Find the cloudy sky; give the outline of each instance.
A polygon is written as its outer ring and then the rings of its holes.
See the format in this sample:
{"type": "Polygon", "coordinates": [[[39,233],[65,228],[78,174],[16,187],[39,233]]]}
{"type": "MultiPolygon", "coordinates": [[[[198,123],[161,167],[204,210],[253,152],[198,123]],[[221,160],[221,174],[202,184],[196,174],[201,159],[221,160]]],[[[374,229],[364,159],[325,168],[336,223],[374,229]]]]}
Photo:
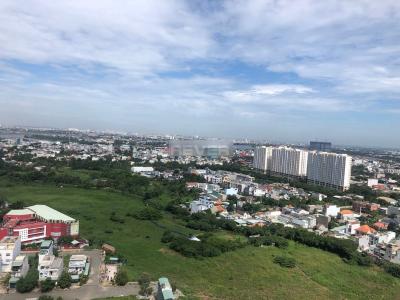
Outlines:
{"type": "Polygon", "coordinates": [[[280,141],[303,142],[316,138],[342,144],[400,147],[400,0],[365,0],[227,1],[188,1],[60,0],[56,1],[2,0],[0,4],[0,123],[4,125],[20,125],[123,130],[142,133],[171,133],[235,138],[244,137],[280,141]]]}

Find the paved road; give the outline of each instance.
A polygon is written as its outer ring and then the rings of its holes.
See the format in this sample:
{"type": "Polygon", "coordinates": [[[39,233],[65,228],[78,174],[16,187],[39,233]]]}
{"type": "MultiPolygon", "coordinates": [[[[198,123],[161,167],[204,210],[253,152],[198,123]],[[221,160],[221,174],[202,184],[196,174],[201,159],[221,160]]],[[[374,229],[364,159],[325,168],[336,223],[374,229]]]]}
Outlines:
{"type": "MultiPolygon", "coordinates": [[[[82,251],[78,254],[84,254],[90,257],[91,269],[88,282],[83,287],[75,286],[70,289],[64,290],[56,289],[47,294],[52,296],[55,298],[61,296],[65,300],[90,300],[96,298],[131,295],[137,295],[139,291],[139,286],[134,283],[127,284],[126,286],[120,287],[116,286],[104,287],[99,284],[100,266],[102,262],[102,255],[100,250],[91,250],[87,251],[82,251]]],[[[22,300],[32,298],[37,298],[41,295],[40,291],[25,294],[13,293],[6,295],[0,295],[0,300],[22,300]]],[[[76,253],[66,253],[63,255],[71,255],[76,253]]]]}
{"type": "MultiPolygon", "coordinates": [[[[136,284],[129,284],[122,287],[115,286],[109,287],[104,287],[97,285],[86,285],[78,288],[74,288],[66,290],[54,290],[46,295],[52,295],[55,299],[60,296],[65,300],[90,300],[96,298],[112,297],[116,296],[137,295],[139,291],[139,286],[136,284]]],[[[33,293],[23,294],[16,293],[0,296],[0,300],[22,300],[32,298],[37,298],[43,293],[37,292],[31,292],[33,293]]]]}

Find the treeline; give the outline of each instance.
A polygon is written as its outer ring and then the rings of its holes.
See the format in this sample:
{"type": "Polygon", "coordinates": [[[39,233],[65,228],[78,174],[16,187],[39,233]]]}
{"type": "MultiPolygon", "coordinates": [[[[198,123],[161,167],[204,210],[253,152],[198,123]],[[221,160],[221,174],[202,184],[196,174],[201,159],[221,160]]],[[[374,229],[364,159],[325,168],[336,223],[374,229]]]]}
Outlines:
{"type": "Polygon", "coordinates": [[[243,231],[246,236],[260,235],[260,237],[265,237],[276,236],[295,241],[308,246],[316,248],[336,254],[342,258],[346,262],[352,264],[357,264],[363,266],[368,266],[373,264],[372,258],[364,254],[357,251],[357,244],[351,240],[345,239],[339,239],[332,237],[320,236],[301,228],[293,228],[285,227],[280,224],[272,224],[268,226],[256,228],[244,228],[243,231]]]}

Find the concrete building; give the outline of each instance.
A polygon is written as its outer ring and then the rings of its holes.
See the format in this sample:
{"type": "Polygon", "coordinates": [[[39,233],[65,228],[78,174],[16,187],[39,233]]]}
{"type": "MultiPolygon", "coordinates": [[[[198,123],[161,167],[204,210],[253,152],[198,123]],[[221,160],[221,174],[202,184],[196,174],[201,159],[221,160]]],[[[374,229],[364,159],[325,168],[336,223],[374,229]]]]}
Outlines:
{"type": "Polygon", "coordinates": [[[320,185],[325,187],[332,188],[342,191],[347,190],[350,186],[351,169],[352,159],[351,157],[345,154],[339,154],[313,151],[308,153],[307,174],[307,181],[312,184],[320,185]]]}
{"type": "Polygon", "coordinates": [[[43,281],[49,278],[54,281],[58,280],[59,276],[60,277],[63,270],[64,265],[63,263],[63,259],[59,257],[55,257],[54,255],[50,254],[49,255],[45,255],[41,257],[39,257],[38,269],[39,275],[39,281],[43,281]]]}
{"type": "Polygon", "coordinates": [[[88,259],[86,255],[71,255],[68,267],[68,273],[72,275],[79,275],[83,273],[85,269],[88,259]]]}
{"type": "Polygon", "coordinates": [[[24,255],[18,255],[12,263],[11,267],[11,271],[9,283],[9,287],[11,288],[15,288],[17,283],[20,278],[25,276],[27,273],[29,269],[28,257],[24,255]]]}
{"type": "Polygon", "coordinates": [[[307,151],[303,150],[286,147],[273,147],[271,153],[271,167],[267,169],[270,169],[271,174],[283,176],[294,177],[305,177],[307,174],[307,162],[308,158],[307,151]]]}
{"type": "Polygon", "coordinates": [[[272,147],[260,146],[255,148],[254,152],[253,167],[263,172],[265,174],[270,166],[271,161],[272,147]]]}
{"type": "Polygon", "coordinates": [[[21,238],[18,236],[6,236],[1,239],[0,244],[0,271],[3,272],[10,272],[11,270],[12,263],[15,259],[20,253],[21,249],[21,238]]]}
{"type": "Polygon", "coordinates": [[[324,208],[324,215],[326,216],[337,217],[339,212],[340,212],[340,208],[335,205],[325,205],[324,208]]]}
{"type": "Polygon", "coordinates": [[[79,221],[72,218],[45,205],[33,205],[24,209],[10,210],[3,218],[4,223],[0,229],[0,238],[6,236],[21,236],[21,243],[29,243],[38,242],[47,237],[51,237],[56,239],[62,236],[79,236],[79,221]]]}

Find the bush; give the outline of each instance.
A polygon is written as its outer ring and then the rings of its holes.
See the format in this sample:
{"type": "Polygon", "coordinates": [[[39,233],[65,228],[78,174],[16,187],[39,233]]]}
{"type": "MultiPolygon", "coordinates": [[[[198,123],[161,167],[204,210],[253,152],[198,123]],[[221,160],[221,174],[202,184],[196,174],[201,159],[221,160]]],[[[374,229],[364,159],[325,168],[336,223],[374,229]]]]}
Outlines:
{"type": "Polygon", "coordinates": [[[151,294],[152,293],[152,289],[150,286],[151,278],[149,274],[147,273],[142,273],[138,279],[138,282],[140,286],[140,289],[139,294],[143,296],[146,296],[151,294]]]}
{"type": "Polygon", "coordinates": [[[296,262],[294,258],[289,257],[285,256],[276,256],[273,261],[274,263],[278,264],[282,267],[290,268],[294,268],[296,266],[296,262]]]}
{"type": "Polygon", "coordinates": [[[115,277],[115,283],[119,286],[125,286],[128,282],[129,280],[127,272],[124,269],[120,268],[117,273],[115,277]]]}
{"type": "Polygon", "coordinates": [[[70,275],[67,271],[63,271],[63,272],[60,277],[58,281],[58,286],[63,289],[68,288],[71,286],[72,282],[71,276],[70,275]]]}
{"type": "MultiPolygon", "coordinates": [[[[16,290],[20,293],[26,293],[31,291],[37,286],[38,282],[38,273],[37,268],[33,265],[30,264],[31,266],[26,276],[20,278],[16,285],[16,290]]],[[[34,258],[32,258],[30,262],[35,263],[34,258]]]]}
{"type": "Polygon", "coordinates": [[[162,213],[158,210],[151,207],[147,207],[132,215],[137,219],[144,220],[158,220],[162,218],[162,213]]]}
{"type": "Polygon", "coordinates": [[[55,282],[53,281],[49,278],[45,279],[47,280],[41,282],[40,286],[41,292],[48,292],[52,290],[55,286],[55,282]]]}
{"type": "Polygon", "coordinates": [[[385,271],[395,277],[400,278],[400,265],[397,265],[393,263],[388,262],[383,265],[385,271]]]}
{"type": "MultiPolygon", "coordinates": [[[[40,300],[53,300],[55,299],[51,296],[47,295],[42,295],[37,299],[40,300]]],[[[60,296],[59,298],[56,299],[59,300],[60,296]]]]}

